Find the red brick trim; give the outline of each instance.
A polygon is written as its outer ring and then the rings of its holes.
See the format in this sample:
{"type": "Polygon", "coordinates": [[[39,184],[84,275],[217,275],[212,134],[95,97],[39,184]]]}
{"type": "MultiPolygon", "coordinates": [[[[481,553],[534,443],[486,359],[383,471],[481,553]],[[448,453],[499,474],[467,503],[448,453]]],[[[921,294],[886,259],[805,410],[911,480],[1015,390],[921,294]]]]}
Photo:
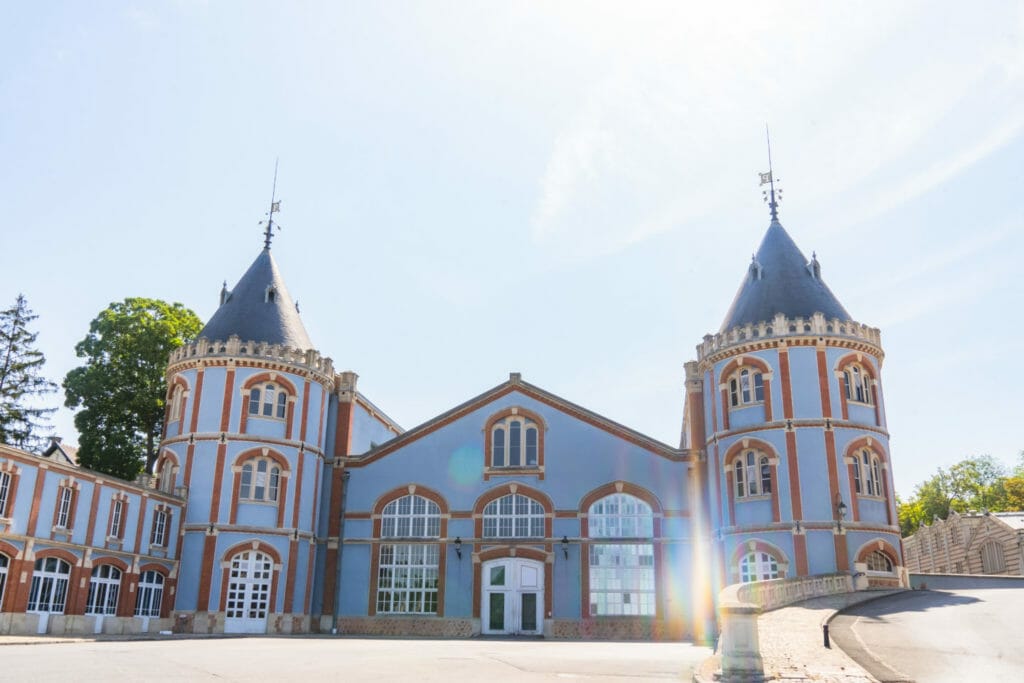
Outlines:
{"type": "Polygon", "coordinates": [[[739,562],[744,556],[751,552],[765,552],[772,556],[779,563],[791,564],[787,555],[781,548],[769,542],[758,539],[747,539],[740,542],[733,550],[731,554],[728,569],[729,575],[739,582],[740,578],[739,562]],[[750,547],[752,542],[753,548],[750,547]]]}
{"type": "MultiPolygon", "coordinates": [[[[844,450],[844,458],[858,459],[862,449],[869,450],[873,455],[877,456],[882,463],[889,464],[889,457],[883,443],[873,437],[865,436],[851,441],[844,450]]],[[[860,521],[859,503],[862,496],[877,500],[877,497],[856,492],[854,472],[854,467],[853,463],[847,463],[847,467],[849,480],[850,506],[853,510],[853,521],[860,521]]],[[[890,481],[891,474],[888,468],[880,468],[882,494],[882,498],[885,503],[887,523],[892,524],[892,512],[890,502],[890,481]]],[[[861,477],[862,481],[865,477],[862,467],[861,477]]]]}
{"type": "MultiPolygon", "coordinates": [[[[81,565],[81,558],[64,549],[58,548],[47,548],[34,553],[32,562],[26,562],[30,580],[34,571],[34,565],[37,560],[55,557],[67,562],[70,566],[67,594],[65,598],[65,614],[83,614],[87,597],[89,576],[81,565]],[[85,586],[81,587],[83,577],[85,586]]],[[[26,611],[30,588],[25,593],[24,604],[15,607],[20,607],[19,611],[26,611]]]]}
{"type": "MultiPolygon", "coordinates": [[[[387,504],[395,500],[408,495],[414,495],[422,497],[435,503],[439,506],[440,520],[440,538],[447,538],[447,516],[449,511],[447,502],[443,496],[436,491],[418,484],[410,484],[394,488],[378,497],[373,506],[371,516],[373,520],[372,533],[375,538],[381,538],[381,517],[387,504]]],[[[346,518],[356,518],[346,514],[346,518]]]]}
{"type": "MultiPolygon", "coordinates": [[[[770,496],[771,506],[774,522],[781,522],[781,516],[778,467],[781,458],[773,445],[765,441],[751,438],[747,438],[734,442],[728,449],[723,459],[725,464],[726,478],[728,485],[728,499],[730,515],[730,523],[735,525],[736,488],[734,478],[734,471],[735,461],[742,455],[744,451],[751,450],[768,457],[770,461],[770,478],[772,485],[772,490],[770,496]]],[[[758,464],[758,477],[760,477],[760,464],[758,464]]]]}
{"type": "MultiPolygon", "coordinates": [[[[272,383],[280,387],[279,391],[283,389],[289,398],[286,402],[285,433],[285,439],[291,439],[294,420],[295,401],[298,397],[297,388],[288,378],[281,373],[268,371],[259,373],[247,378],[239,390],[242,397],[240,409],[240,420],[239,433],[245,433],[249,417],[249,393],[255,384],[272,383]]],[[[273,420],[282,421],[276,417],[276,404],[274,408],[275,414],[273,420]]],[[[261,415],[256,415],[257,418],[266,419],[261,415]]]]}
{"type": "MultiPolygon", "coordinates": [[[[235,367],[229,367],[226,372],[224,392],[222,403],[222,408],[220,426],[220,431],[225,432],[229,430],[231,406],[234,396],[234,385],[235,367]]],[[[240,427],[239,431],[244,433],[244,427],[240,427]]]]}
{"type": "Polygon", "coordinates": [[[111,537],[123,540],[124,538],[130,501],[129,497],[123,493],[116,493],[110,497],[109,508],[104,539],[111,537]],[[121,503],[121,513],[118,525],[116,529],[111,527],[115,505],[121,503]]]}
{"type": "Polygon", "coordinates": [[[473,506],[474,526],[474,533],[476,538],[483,538],[483,516],[486,505],[494,500],[513,493],[524,495],[540,503],[545,513],[545,538],[550,538],[552,534],[554,510],[554,505],[548,496],[541,491],[521,483],[509,483],[488,490],[477,499],[473,506]]]}
{"type": "MultiPolygon", "coordinates": [[[[370,547],[371,554],[370,583],[367,615],[372,616],[377,616],[376,605],[378,589],[380,554],[381,545],[410,544],[410,539],[392,538],[378,538],[370,547]]],[[[413,543],[419,545],[435,544],[439,546],[438,561],[438,573],[439,581],[437,595],[438,607],[436,613],[414,613],[410,616],[437,617],[443,617],[445,604],[444,600],[446,584],[447,551],[448,543],[444,540],[444,533],[440,539],[432,539],[428,538],[420,539],[423,543],[413,543]]],[[[387,613],[383,616],[396,616],[403,617],[411,615],[403,613],[387,613]]],[[[375,526],[379,527],[379,519],[375,521],[375,526]]],[[[442,517],[442,526],[446,523],[442,517]]]]}
{"type": "Polygon", "coordinates": [[[190,389],[187,380],[180,374],[174,374],[168,384],[165,402],[165,436],[169,436],[171,431],[171,425],[177,422],[177,435],[181,435],[184,430],[185,418],[186,414],[185,410],[190,389]],[[171,416],[176,387],[182,387],[182,393],[180,399],[179,414],[177,419],[172,422],[171,416]]]}
{"type": "MultiPolygon", "coordinates": [[[[0,471],[8,475],[9,479],[6,503],[6,509],[0,509],[0,517],[9,519],[14,509],[14,504],[16,499],[18,484],[20,479],[21,469],[12,461],[6,461],[0,464],[0,471]]],[[[39,474],[37,476],[46,474],[44,470],[36,470],[39,474]]]]}
{"type": "MultiPolygon", "coordinates": [[[[160,574],[164,577],[162,596],[159,614],[162,618],[167,616],[172,608],[176,583],[175,579],[170,578],[170,571],[162,565],[151,562],[140,566],[138,575],[135,576],[134,582],[137,592],[139,580],[142,574],[148,571],[154,571],[160,574]]],[[[134,615],[134,604],[131,613],[125,616],[130,616],[134,615]]]]}
{"type": "Polygon", "coordinates": [[[91,561],[93,571],[99,565],[111,565],[117,567],[121,572],[126,573],[130,570],[130,565],[123,560],[117,557],[102,555],[104,556],[94,556],[91,561]]]}
{"type": "MultiPolygon", "coordinates": [[[[67,489],[71,491],[71,496],[68,511],[67,523],[61,528],[70,534],[73,530],[76,519],[79,495],[81,486],[73,477],[69,477],[60,481],[57,492],[52,519],[52,526],[56,529],[64,490],[67,489]]],[[[51,531],[50,538],[54,538],[55,531],[51,531]]],[[[87,537],[87,542],[91,543],[91,537],[87,537]]],[[[94,490],[99,488],[94,485],[94,490]]]]}
{"type": "MultiPolygon", "coordinates": [[[[877,383],[878,379],[876,367],[865,360],[865,354],[861,352],[847,354],[840,358],[835,367],[835,371],[841,375],[848,366],[856,364],[873,380],[871,386],[873,405],[875,412],[876,425],[881,425],[878,401],[877,383]]],[[[842,419],[849,420],[848,401],[845,380],[839,376],[838,383],[841,405],[842,419]]]]}
{"type": "Polygon", "coordinates": [[[809,564],[808,560],[806,538],[805,534],[794,534],[793,538],[794,550],[796,565],[796,576],[801,577],[809,575],[809,564]]]}
{"type": "Polygon", "coordinates": [[[298,540],[293,537],[289,543],[288,554],[288,565],[285,585],[284,602],[284,611],[292,613],[299,611],[294,609],[294,592],[297,569],[298,540]]]}
{"type": "Polygon", "coordinates": [[[309,408],[309,399],[311,383],[308,379],[304,383],[302,401],[302,411],[300,423],[299,437],[299,441],[306,442],[306,437],[309,408]]]}
{"type": "Polygon", "coordinates": [[[277,508],[277,519],[276,524],[278,528],[284,527],[287,503],[288,481],[290,477],[290,467],[286,458],[279,453],[268,448],[257,448],[244,451],[237,456],[232,463],[232,486],[229,519],[230,524],[236,524],[239,505],[243,502],[240,498],[240,468],[249,460],[266,458],[277,464],[281,471],[278,481],[278,488],[276,504],[277,508]]]}
{"type": "Polygon", "coordinates": [[[192,415],[191,415],[189,431],[194,433],[197,429],[200,408],[200,398],[202,394],[203,383],[205,372],[202,366],[197,371],[196,385],[195,394],[192,398],[192,415]]]}
{"type": "Polygon", "coordinates": [[[730,427],[730,411],[759,405],[763,406],[765,423],[774,420],[772,406],[772,388],[773,370],[767,362],[755,356],[743,355],[732,359],[724,366],[719,374],[722,386],[720,390],[723,416],[723,429],[727,431],[730,427]],[[750,366],[762,374],[764,399],[760,402],[754,402],[733,407],[731,404],[729,383],[738,372],[748,366],[750,366]]]}
{"type": "Polygon", "coordinates": [[[847,536],[844,534],[833,534],[834,541],[836,568],[837,571],[847,571],[849,568],[849,558],[847,542],[847,536]]]}
{"type": "Polygon", "coordinates": [[[3,595],[0,595],[0,612],[11,612],[16,611],[14,607],[16,596],[18,592],[20,574],[23,570],[24,560],[17,559],[21,552],[18,548],[0,539],[0,553],[8,558],[6,581],[6,586],[3,595]]]}
{"type": "MultiPolygon", "coordinates": [[[[548,429],[546,422],[539,414],[520,406],[510,406],[487,417],[484,429],[484,460],[485,480],[487,475],[522,474],[524,469],[530,471],[535,469],[540,470],[543,479],[545,435],[548,429]],[[493,442],[492,431],[497,423],[511,417],[520,417],[536,424],[538,433],[537,456],[537,465],[524,465],[520,468],[504,467],[494,467],[493,462],[493,442]]],[[[525,428],[522,437],[522,457],[525,462],[525,428]]]]}
{"type": "MultiPolygon", "coordinates": [[[[283,564],[279,553],[272,545],[256,539],[231,545],[221,556],[223,562],[230,563],[231,559],[238,554],[248,551],[254,551],[263,553],[271,557],[274,565],[283,568],[283,564]]],[[[276,598],[281,570],[276,567],[272,569],[270,595],[268,605],[268,613],[277,612],[276,598]]],[[[222,571],[219,611],[224,612],[226,608],[230,569],[225,567],[222,571]]]]}
{"type": "MultiPolygon", "coordinates": [[[[647,489],[628,482],[618,481],[605,484],[589,492],[582,497],[579,506],[579,512],[583,515],[580,520],[581,528],[580,535],[585,538],[590,538],[588,515],[591,507],[597,502],[605,497],[619,493],[627,494],[639,499],[648,504],[652,508],[653,522],[653,538],[660,538],[662,534],[662,520],[659,516],[664,512],[658,497],[647,489]]],[[[609,539],[599,539],[603,542],[609,539]]]]}

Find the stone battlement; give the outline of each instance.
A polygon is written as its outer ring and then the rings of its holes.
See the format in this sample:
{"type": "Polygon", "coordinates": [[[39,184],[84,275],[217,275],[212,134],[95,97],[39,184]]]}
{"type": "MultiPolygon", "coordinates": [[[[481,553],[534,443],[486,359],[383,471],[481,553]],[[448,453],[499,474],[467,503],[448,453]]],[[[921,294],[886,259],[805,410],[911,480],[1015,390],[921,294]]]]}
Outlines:
{"type": "Polygon", "coordinates": [[[313,349],[303,350],[283,345],[252,341],[242,341],[237,335],[233,335],[225,341],[201,338],[190,344],[185,345],[171,352],[169,359],[169,372],[173,371],[173,366],[181,362],[207,358],[230,357],[238,359],[251,358],[261,360],[279,362],[307,369],[333,381],[334,372],[332,360],[313,349]]]}
{"type": "Polygon", "coordinates": [[[796,317],[791,319],[780,313],[772,320],[738,326],[723,333],[705,335],[702,343],[697,346],[698,360],[702,361],[709,357],[727,349],[760,341],[790,337],[829,336],[864,342],[881,350],[880,330],[860,323],[845,321],[835,318],[828,320],[822,313],[816,313],[809,318],[796,317]]]}

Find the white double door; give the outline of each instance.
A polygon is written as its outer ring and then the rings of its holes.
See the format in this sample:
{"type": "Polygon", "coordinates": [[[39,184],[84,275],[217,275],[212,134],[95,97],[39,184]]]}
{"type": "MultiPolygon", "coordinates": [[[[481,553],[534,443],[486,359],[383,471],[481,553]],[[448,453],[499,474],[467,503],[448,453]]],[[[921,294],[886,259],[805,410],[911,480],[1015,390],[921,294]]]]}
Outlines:
{"type": "Polygon", "coordinates": [[[227,600],[224,633],[266,633],[273,571],[273,562],[270,556],[252,549],[235,555],[230,562],[227,600]]]}
{"type": "Polygon", "coordinates": [[[543,619],[545,564],[538,561],[512,557],[484,562],[482,569],[482,630],[483,634],[541,635],[543,627],[543,619]]]}

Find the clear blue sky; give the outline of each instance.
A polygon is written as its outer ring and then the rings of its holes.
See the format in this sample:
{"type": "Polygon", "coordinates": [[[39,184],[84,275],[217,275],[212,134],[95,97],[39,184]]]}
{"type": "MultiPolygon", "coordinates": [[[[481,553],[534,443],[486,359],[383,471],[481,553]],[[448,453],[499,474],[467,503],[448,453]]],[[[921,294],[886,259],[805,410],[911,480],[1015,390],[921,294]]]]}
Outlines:
{"type": "MultiPolygon", "coordinates": [[[[1024,395],[1019,377],[1024,293],[1024,4],[985,2],[968,11],[961,2],[761,3],[711,7],[713,3],[178,2],[6,3],[0,48],[0,183],[4,197],[0,299],[6,306],[22,291],[35,311],[49,376],[59,381],[78,362],[72,349],[101,308],[131,295],[181,301],[206,319],[213,313],[222,279],[232,285],[259,252],[275,157],[280,157],[281,225],[273,250],[316,345],[340,367],[360,373],[360,390],[409,428],[521,371],[525,379],[666,442],[679,443],[684,365],[705,333],[717,330],[768,223],[756,176],[766,169],[764,124],[771,124],[775,172],[786,189],[781,221],[807,255],[816,250],[826,281],[857,320],[881,328],[887,355],[883,371],[897,488],[904,496],[937,468],[985,452],[1011,463],[1023,447],[1024,395]]],[[[75,440],[71,414],[63,408],[54,418],[58,433],[75,440]]]]}

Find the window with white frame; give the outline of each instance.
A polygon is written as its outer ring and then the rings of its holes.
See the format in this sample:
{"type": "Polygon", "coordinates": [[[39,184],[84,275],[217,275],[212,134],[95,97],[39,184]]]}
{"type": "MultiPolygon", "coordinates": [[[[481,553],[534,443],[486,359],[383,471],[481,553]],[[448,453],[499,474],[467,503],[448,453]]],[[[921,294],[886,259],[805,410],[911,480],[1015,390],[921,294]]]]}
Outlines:
{"type": "MultiPolygon", "coordinates": [[[[620,615],[653,616],[656,611],[656,593],[653,543],[620,543],[602,542],[589,544],[589,592],[590,612],[591,616],[615,616],[620,615]]],[[[595,502],[588,509],[589,536],[603,541],[618,538],[629,539],[653,537],[653,514],[651,506],[633,495],[616,492],[595,502]]]]}
{"type": "Polygon", "coordinates": [[[1006,567],[1002,545],[992,539],[984,544],[980,550],[980,554],[982,563],[982,571],[986,574],[993,574],[1005,572],[1006,567]]]}
{"type": "Polygon", "coordinates": [[[770,495],[772,491],[771,459],[758,451],[748,450],[741,453],[733,462],[734,484],[737,498],[741,498],[770,495]]]}
{"type": "Polygon", "coordinates": [[[285,419],[288,398],[288,394],[282,389],[270,382],[250,389],[248,411],[251,416],[281,419],[285,419]]]}
{"type": "Polygon", "coordinates": [[[146,617],[159,617],[163,598],[164,576],[155,570],[149,570],[141,573],[138,586],[135,612],[135,616],[146,617]]]}
{"type": "Polygon", "coordinates": [[[118,539],[122,538],[123,526],[123,516],[125,504],[122,500],[116,499],[112,501],[110,520],[108,532],[108,537],[118,539]]]}
{"type": "MultiPolygon", "coordinates": [[[[438,609],[439,567],[440,547],[438,543],[382,543],[380,547],[377,580],[376,611],[380,614],[436,614],[438,609]]],[[[437,503],[421,496],[411,494],[389,502],[384,508],[381,517],[381,537],[385,539],[437,539],[440,535],[440,508],[437,503]]]]}
{"type": "Polygon", "coordinates": [[[871,376],[861,364],[854,363],[845,367],[843,371],[844,390],[847,401],[851,401],[868,404],[873,404],[873,399],[871,389],[871,376]]]}
{"type": "Polygon", "coordinates": [[[491,431],[491,466],[497,468],[537,467],[539,463],[539,427],[535,422],[519,415],[511,415],[493,424],[491,431]]]}
{"type": "Polygon", "coordinates": [[[764,381],[762,373],[758,369],[743,368],[731,376],[728,383],[731,407],[738,407],[764,402],[764,381]]]}
{"type": "Polygon", "coordinates": [[[9,558],[5,555],[0,553],[0,605],[3,605],[3,601],[6,584],[7,574],[8,574],[9,558]]]}
{"type": "Polygon", "coordinates": [[[244,501],[257,502],[277,502],[281,470],[275,461],[268,458],[255,458],[247,461],[242,465],[239,489],[239,498],[244,501]]]}
{"type": "Polygon", "coordinates": [[[70,564],[58,558],[50,557],[38,559],[35,563],[27,610],[29,612],[64,613],[70,573],[70,564]]]}
{"type": "Polygon", "coordinates": [[[10,517],[10,512],[8,509],[12,478],[11,474],[7,472],[0,472],[0,518],[10,517]]]}
{"type": "Polygon", "coordinates": [[[181,419],[183,409],[184,389],[182,385],[176,384],[172,392],[169,415],[169,421],[174,422],[181,419]]]}
{"type": "Polygon", "coordinates": [[[58,503],[56,517],[54,526],[58,528],[65,529],[69,528],[72,520],[72,506],[74,495],[73,489],[69,487],[60,487],[58,495],[58,503]]]}
{"type": "Polygon", "coordinates": [[[867,570],[870,572],[881,573],[893,573],[893,564],[891,560],[886,554],[879,550],[875,550],[868,555],[866,559],[867,570]]]}
{"type": "Polygon", "coordinates": [[[89,588],[89,592],[85,614],[94,615],[116,615],[121,577],[121,571],[116,567],[108,564],[104,564],[93,567],[89,588]]]}
{"type": "Polygon", "coordinates": [[[882,493],[881,465],[879,457],[868,449],[863,449],[854,455],[853,465],[854,469],[854,483],[856,492],[863,495],[881,497],[882,493]]]}
{"type": "Polygon", "coordinates": [[[488,538],[528,538],[545,536],[545,514],[543,506],[539,502],[519,493],[505,495],[487,504],[483,512],[483,537],[488,538]]]}
{"type": "Polygon", "coordinates": [[[763,551],[750,551],[741,558],[739,565],[740,580],[744,583],[782,578],[779,561],[770,553],[763,551]]]}
{"type": "Polygon", "coordinates": [[[175,475],[173,462],[168,456],[164,461],[160,471],[158,486],[161,491],[168,493],[173,493],[175,479],[175,475]]]}
{"type": "Polygon", "coordinates": [[[167,529],[169,514],[164,510],[158,509],[154,511],[152,524],[150,546],[165,547],[167,543],[167,529]]]}

